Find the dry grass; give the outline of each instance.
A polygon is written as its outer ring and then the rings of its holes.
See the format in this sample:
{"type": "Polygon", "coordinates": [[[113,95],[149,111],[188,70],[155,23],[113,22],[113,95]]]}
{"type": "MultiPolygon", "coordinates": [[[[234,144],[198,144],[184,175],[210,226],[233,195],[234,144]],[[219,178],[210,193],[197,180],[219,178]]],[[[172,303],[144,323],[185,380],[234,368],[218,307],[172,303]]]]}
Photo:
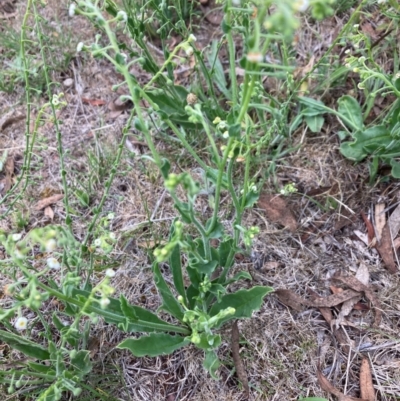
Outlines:
{"type": "MultiPolygon", "coordinates": [[[[364,230],[359,211],[366,211],[384,192],[391,193],[399,187],[395,182],[388,191],[383,185],[372,188],[367,185],[368,173],[365,166],[353,166],[339,155],[336,135],[337,121],[330,121],[320,136],[310,136],[298,131],[294,141],[303,145],[299,151],[283,160],[276,171],[280,186],[294,181],[301,194],[318,187],[335,186],[330,195],[338,204],[337,209],[325,213],[306,197],[294,194],[287,199],[299,223],[298,231],[292,235],[267,222],[261,209],[251,210],[246,217],[246,224],[260,226],[261,232],[255,246],[254,258],[238,262],[237,270],[248,269],[254,280],[246,286],[260,284],[289,289],[306,296],[308,287],[323,295],[329,294],[328,280],[337,270],[353,274],[361,261],[368,265],[373,285],[382,304],[383,319],[379,329],[362,330],[352,327],[343,327],[357,350],[348,356],[335,341],[331,330],[317,310],[309,309],[295,313],[280,303],[275,296],[269,296],[259,312],[250,320],[240,322],[241,353],[249,378],[251,399],[271,401],[297,400],[299,396],[328,396],[319,386],[316,376],[318,366],[341,391],[353,396],[359,396],[358,374],[362,355],[371,360],[377,400],[394,401],[400,396],[400,344],[399,339],[400,305],[400,277],[388,275],[376,253],[363,246],[354,236],[354,229],[364,230]],[[332,228],[342,215],[354,215],[356,222],[336,231],[332,228]],[[313,229],[313,234],[304,242],[303,235],[313,229]]],[[[100,322],[92,333],[91,351],[95,369],[89,380],[96,389],[120,400],[155,401],[240,400],[242,395],[240,386],[235,377],[229,342],[229,328],[223,330],[223,343],[218,354],[225,365],[220,370],[221,381],[214,381],[202,368],[202,353],[193,347],[182,349],[169,356],[154,358],[136,358],[127,352],[113,349],[125,336],[112,327],[100,322]]],[[[168,225],[175,215],[172,202],[164,191],[162,182],[151,166],[126,152],[117,178],[114,182],[103,212],[114,212],[116,217],[112,228],[119,236],[119,246],[110,257],[118,262],[117,274],[112,283],[118,293],[123,293],[132,302],[156,311],[160,301],[153,283],[148,254],[155,241],[162,242],[168,234],[168,225]]],[[[70,152],[67,159],[68,181],[73,188],[94,172],[88,165],[88,152],[104,157],[104,164],[114,152],[128,114],[112,115],[106,105],[101,107],[84,104],[81,97],[111,101],[116,97],[110,88],[119,82],[119,77],[105,61],[77,57],[52,79],[62,84],[68,77],[74,80],[73,87],[63,87],[68,104],[58,117],[63,120],[62,131],[64,149],[70,152]]],[[[50,122],[40,129],[39,143],[49,147],[36,149],[32,167],[31,184],[17,208],[30,213],[28,229],[48,224],[49,220],[43,213],[32,211],[32,205],[46,193],[62,193],[54,128],[50,122]]],[[[325,51],[343,21],[336,17],[320,25],[307,21],[297,45],[299,65],[306,65],[311,54],[325,51]]],[[[50,0],[43,16],[49,21],[59,21],[60,27],[74,32],[73,43],[95,36],[93,29],[80,18],[69,20],[64,4],[50,0]]],[[[24,142],[24,121],[9,127],[0,134],[0,148],[17,157],[16,172],[20,168],[24,142]]],[[[0,94],[0,112],[23,112],[25,105],[18,105],[22,89],[12,94],[0,94]]],[[[73,226],[76,237],[81,240],[86,229],[87,211],[74,201],[71,206],[75,209],[73,226]]],[[[97,203],[104,189],[101,175],[94,175],[91,205],[97,203]]],[[[350,319],[355,324],[372,322],[372,311],[365,313],[355,312],[350,319]]],[[[54,224],[62,224],[65,214],[62,204],[54,206],[54,224]]],[[[12,217],[0,222],[2,229],[9,230],[16,226],[12,217]]],[[[12,352],[0,358],[4,364],[19,354],[12,352]]],[[[146,152],[148,148],[127,144],[137,153],[146,152]]],[[[167,152],[170,145],[158,140],[157,146],[167,152]]],[[[200,206],[205,215],[210,212],[205,199],[200,206]]],[[[19,14],[11,22],[17,29],[21,19],[19,14]]],[[[315,198],[322,204],[328,199],[326,194],[315,198]]],[[[229,211],[229,198],[222,200],[229,211]]],[[[47,100],[39,97],[37,107],[47,100]]],[[[17,395],[1,399],[22,399],[17,395]]],[[[24,5],[18,4],[21,13],[24,5]]]]}

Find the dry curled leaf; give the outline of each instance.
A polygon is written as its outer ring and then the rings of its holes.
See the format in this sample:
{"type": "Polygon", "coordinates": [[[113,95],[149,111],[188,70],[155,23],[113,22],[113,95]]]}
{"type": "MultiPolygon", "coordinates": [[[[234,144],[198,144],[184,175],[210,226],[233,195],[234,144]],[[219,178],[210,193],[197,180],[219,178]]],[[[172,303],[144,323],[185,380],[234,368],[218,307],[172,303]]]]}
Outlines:
{"type": "Polygon", "coordinates": [[[50,206],[46,206],[48,207],[45,207],[44,211],[44,215],[47,217],[51,220],[53,220],[54,216],[54,212],[52,208],[50,206]]]}
{"type": "Polygon", "coordinates": [[[81,99],[83,103],[88,104],[94,106],[101,106],[106,104],[106,101],[105,101],[101,99],[93,99],[82,97],[81,99]]]}
{"type": "Polygon", "coordinates": [[[295,218],[293,214],[287,204],[284,198],[278,195],[268,194],[262,194],[258,201],[258,206],[264,210],[266,215],[268,219],[275,223],[279,223],[292,232],[296,231],[297,227],[297,223],[295,218]]]}
{"type": "Polygon", "coordinates": [[[245,399],[249,399],[249,390],[248,379],[246,371],[239,352],[239,331],[238,327],[237,320],[235,320],[232,325],[231,340],[231,345],[232,355],[236,371],[237,376],[243,386],[245,395],[245,399]]]}
{"type": "MultiPolygon", "coordinates": [[[[341,327],[335,328],[332,324],[333,320],[334,320],[332,312],[330,308],[320,307],[319,310],[322,315],[331,328],[336,339],[338,344],[342,347],[343,350],[347,355],[350,351],[349,340],[344,331],[341,327]]],[[[312,299],[317,299],[321,298],[317,293],[310,289],[308,291],[311,295],[312,299]]]]}
{"type": "Polygon", "coordinates": [[[361,211],[361,215],[367,228],[368,237],[368,241],[367,245],[369,246],[374,238],[375,234],[375,232],[374,228],[372,224],[363,211],[362,213],[361,211]]]}
{"type": "MultiPolygon", "coordinates": [[[[345,317],[349,315],[353,309],[355,304],[361,299],[361,294],[360,294],[344,302],[339,313],[338,317],[335,322],[336,328],[344,322],[345,317]]],[[[363,284],[367,286],[369,282],[369,271],[367,265],[361,262],[355,277],[363,284]]]]}
{"type": "Polygon", "coordinates": [[[370,301],[374,308],[375,318],[373,326],[378,327],[381,321],[382,315],[380,302],[368,286],[360,282],[356,277],[350,276],[344,276],[339,274],[335,274],[331,280],[336,280],[346,285],[353,290],[364,293],[366,298],[370,301]]]}
{"type": "Polygon", "coordinates": [[[43,199],[38,202],[34,208],[34,210],[36,210],[38,211],[47,207],[48,206],[57,202],[63,198],[63,194],[57,194],[43,199]]]}
{"type": "Polygon", "coordinates": [[[345,395],[333,386],[327,378],[323,375],[321,371],[317,371],[317,377],[320,385],[323,390],[326,391],[335,396],[338,397],[339,401],[367,401],[367,400],[359,398],[357,398],[345,395]]]}
{"type": "Polygon", "coordinates": [[[391,274],[396,274],[398,270],[395,263],[393,251],[392,246],[392,239],[389,226],[387,223],[383,229],[380,244],[376,243],[376,248],[383,260],[386,268],[391,274]]]}
{"type": "Polygon", "coordinates": [[[0,121],[0,132],[10,126],[24,119],[25,117],[25,115],[16,115],[15,111],[12,111],[4,116],[0,121]]]}
{"type": "Polygon", "coordinates": [[[296,304],[298,306],[299,304],[308,306],[313,307],[322,307],[327,308],[335,306],[340,304],[358,295],[358,291],[349,290],[345,290],[339,293],[324,297],[315,298],[311,300],[307,300],[297,295],[291,291],[286,289],[278,289],[274,291],[274,292],[283,303],[289,306],[296,304]]]}
{"type": "Polygon", "coordinates": [[[369,362],[367,358],[363,358],[361,363],[360,372],[360,390],[361,396],[362,398],[367,400],[368,401],[375,401],[375,391],[373,385],[371,369],[369,362]]]}

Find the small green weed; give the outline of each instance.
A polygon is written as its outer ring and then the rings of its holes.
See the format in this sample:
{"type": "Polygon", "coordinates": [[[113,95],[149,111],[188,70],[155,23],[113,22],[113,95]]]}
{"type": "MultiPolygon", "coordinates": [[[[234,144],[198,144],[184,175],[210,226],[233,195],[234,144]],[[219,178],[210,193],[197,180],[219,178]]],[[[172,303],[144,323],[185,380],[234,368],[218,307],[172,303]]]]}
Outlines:
{"type": "MultiPolygon", "coordinates": [[[[72,186],[69,181],[56,110],[65,107],[63,96],[50,81],[53,63],[46,24],[40,16],[37,0],[28,0],[19,51],[14,53],[18,66],[13,82],[23,79],[26,84],[27,121],[24,163],[18,181],[1,202],[9,201],[3,217],[12,212],[28,186],[32,160],[32,152],[41,118],[50,111],[54,121],[66,215],[64,224],[35,228],[27,233],[1,232],[0,239],[8,257],[0,262],[3,273],[12,281],[6,292],[13,302],[0,311],[3,328],[0,332],[0,339],[30,359],[23,367],[0,372],[1,381],[10,393],[27,385],[40,385],[37,401],[59,400],[65,391],[76,397],[86,388],[84,382],[93,369],[88,344],[91,328],[101,318],[122,332],[135,335],[120,342],[116,348],[128,350],[137,357],[169,354],[191,344],[204,352],[204,368],[216,379],[220,365],[218,350],[222,340],[220,328],[233,319],[250,318],[273,288],[265,286],[234,289],[252,277],[245,271],[232,273],[237,253],[250,254],[253,242],[259,231],[258,226],[245,226],[243,216],[258,199],[262,183],[251,173],[255,162],[268,161],[263,179],[273,176],[278,160],[295,149],[290,143],[291,137],[300,124],[306,124],[311,132],[319,132],[324,124],[326,112],[338,116],[355,140],[354,144],[342,144],[342,152],[351,149],[354,160],[360,160],[372,152],[378,159],[391,160],[397,155],[388,154],[398,145],[389,141],[398,126],[396,104],[384,125],[385,147],[377,149],[365,142],[372,128],[364,129],[364,116],[356,100],[348,95],[341,98],[337,110],[325,106],[323,102],[299,94],[305,81],[313,71],[298,81],[294,80],[293,34],[300,24],[297,14],[309,10],[313,18],[321,19],[333,13],[330,2],[321,0],[305,1],[255,1],[257,13],[249,4],[235,0],[221,2],[224,13],[221,37],[202,50],[198,44],[190,22],[195,20],[194,2],[179,0],[168,2],[151,1],[142,5],[135,1],[125,0],[122,9],[112,0],[98,1],[80,0],[70,5],[70,17],[88,19],[100,32],[93,43],[79,43],[76,50],[108,61],[120,75],[121,81],[115,88],[122,86],[133,108],[115,150],[109,154],[99,147],[89,155],[89,173],[87,179],[72,186]],[[161,300],[162,319],[158,313],[129,303],[124,293],[116,299],[112,279],[116,273],[112,253],[119,239],[112,229],[113,215],[104,210],[114,179],[120,171],[126,141],[132,127],[143,137],[150,152],[141,157],[142,168],[155,182],[162,181],[174,204],[176,215],[170,226],[168,239],[151,254],[153,279],[161,300]],[[187,170],[177,173],[175,157],[159,151],[153,133],[170,139],[201,173],[196,181],[187,170]],[[40,108],[32,130],[30,126],[32,91],[38,84],[39,74],[50,101],[40,108]],[[193,83],[187,87],[175,83],[175,71],[179,65],[188,64],[192,58],[195,64],[193,83]],[[87,211],[88,220],[83,234],[78,241],[73,228],[74,202],[87,211]],[[228,196],[234,215],[228,227],[223,224],[222,193],[228,196]],[[160,39],[163,57],[155,58],[146,39],[150,34],[160,39]],[[130,72],[133,65],[151,74],[150,80],[143,84],[130,72]],[[262,85],[266,78],[277,81],[277,94],[271,95],[262,85]],[[209,210],[203,213],[197,209],[199,195],[207,195],[209,210]],[[32,44],[27,34],[32,14],[37,41],[32,44]],[[220,54],[223,47],[227,49],[228,73],[226,77],[220,54]],[[64,306],[49,315],[49,302],[55,299],[64,306]],[[173,49],[169,48],[168,39],[178,33],[181,39],[173,49]],[[91,197],[94,190],[102,191],[99,203],[93,205],[91,197]],[[31,59],[28,46],[38,50],[39,57],[31,59]],[[281,61],[272,63],[264,56],[269,53],[281,61]],[[238,59],[236,40],[240,40],[243,50],[238,59]],[[171,277],[167,279],[162,268],[167,263],[171,277]],[[127,43],[121,43],[118,33],[128,35],[127,43]],[[240,83],[237,73],[239,68],[243,76],[240,83]]],[[[373,69],[358,57],[347,62],[358,69],[366,86],[371,78],[382,81],[379,91],[399,92],[397,80],[373,69]]],[[[289,185],[282,190],[286,194],[297,190],[289,185]]],[[[314,66],[327,65],[325,58],[314,66]]],[[[146,225],[153,223],[149,214],[146,225]]]]}

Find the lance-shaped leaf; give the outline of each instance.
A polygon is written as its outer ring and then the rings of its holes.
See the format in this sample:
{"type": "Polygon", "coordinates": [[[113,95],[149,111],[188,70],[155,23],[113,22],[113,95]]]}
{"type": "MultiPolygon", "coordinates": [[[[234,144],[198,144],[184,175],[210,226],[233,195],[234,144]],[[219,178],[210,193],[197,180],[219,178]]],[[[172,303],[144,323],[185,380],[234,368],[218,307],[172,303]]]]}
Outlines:
{"type": "MultiPolygon", "coordinates": [[[[129,304],[125,298],[122,296],[120,300],[109,298],[110,302],[106,309],[103,309],[94,305],[91,305],[87,308],[89,313],[93,312],[104,318],[105,322],[117,325],[120,329],[130,333],[135,332],[149,332],[162,331],[181,332],[181,328],[163,321],[158,316],[144,308],[129,304]]],[[[90,296],[90,292],[74,288],[72,293],[75,298],[81,296],[88,297],[90,296]]]]}
{"type": "Polygon", "coordinates": [[[184,314],[181,306],[177,300],[175,296],[171,291],[163,277],[160,271],[158,263],[155,262],[153,265],[153,269],[154,279],[156,285],[163,300],[162,309],[168,312],[182,322],[184,314]]]}
{"type": "MultiPolygon", "coordinates": [[[[169,257],[169,265],[172,273],[174,285],[179,295],[181,295],[186,301],[186,295],[182,272],[181,255],[180,246],[176,245],[172,251],[169,257]]],[[[172,225],[171,228],[170,238],[172,238],[175,230],[174,225],[172,225]]]]}
{"type": "Polygon", "coordinates": [[[12,348],[17,350],[23,353],[27,356],[40,360],[46,360],[50,359],[50,354],[48,350],[42,347],[36,343],[29,340],[19,335],[1,330],[0,331],[0,339],[6,343],[12,348]]]}
{"type": "Polygon", "coordinates": [[[343,95],[338,101],[339,106],[338,111],[341,115],[344,123],[347,127],[355,131],[362,130],[363,128],[363,117],[361,107],[356,99],[348,95],[343,95]]]}
{"type": "Polygon", "coordinates": [[[169,354],[191,342],[188,338],[162,333],[153,333],[148,336],[144,336],[137,339],[131,338],[125,340],[118,345],[117,348],[130,350],[132,354],[138,357],[147,356],[145,355],[152,357],[165,354],[169,354]]]}
{"type": "Polygon", "coordinates": [[[240,290],[234,293],[224,295],[221,299],[221,301],[213,305],[210,311],[210,316],[215,316],[222,310],[232,307],[235,309],[235,313],[220,320],[218,324],[214,327],[219,328],[225,321],[235,318],[250,318],[253,312],[254,311],[260,308],[264,297],[274,290],[270,287],[256,286],[249,290],[240,290]]]}

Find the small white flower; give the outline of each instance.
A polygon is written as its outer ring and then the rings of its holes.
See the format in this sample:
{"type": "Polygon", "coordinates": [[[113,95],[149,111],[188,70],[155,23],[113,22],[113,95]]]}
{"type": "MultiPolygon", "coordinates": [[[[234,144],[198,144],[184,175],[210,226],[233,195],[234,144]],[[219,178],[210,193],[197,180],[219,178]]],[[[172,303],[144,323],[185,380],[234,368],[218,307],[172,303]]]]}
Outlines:
{"type": "Polygon", "coordinates": [[[229,137],[229,132],[227,131],[225,131],[222,135],[224,139],[230,138],[229,137]]]}
{"type": "Polygon", "coordinates": [[[192,34],[190,34],[188,40],[190,42],[196,42],[197,40],[196,36],[192,34]]]}
{"type": "Polygon", "coordinates": [[[117,19],[121,21],[126,22],[128,18],[127,15],[128,14],[124,11],[120,10],[121,11],[118,11],[117,15],[117,19]]]}
{"type": "Polygon", "coordinates": [[[99,238],[94,241],[94,245],[97,247],[100,247],[102,242],[100,238],[99,238]]]}
{"type": "Polygon", "coordinates": [[[11,235],[11,239],[15,242],[19,241],[22,237],[22,234],[20,233],[16,233],[11,235]]]}
{"type": "Polygon", "coordinates": [[[185,50],[186,55],[190,57],[192,54],[193,56],[193,48],[189,46],[189,48],[188,46],[185,50]]]}
{"type": "Polygon", "coordinates": [[[78,53],[82,51],[83,50],[84,44],[83,42],[79,42],[77,46],[77,49],[76,50],[78,53]]]}
{"type": "Polygon", "coordinates": [[[114,232],[110,232],[109,234],[109,238],[113,240],[117,239],[116,238],[116,234],[114,232]]]}
{"type": "Polygon", "coordinates": [[[114,270],[112,269],[107,269],[105,272],[105,274],[106,276],[111,278],[115,276],[116,274],[114,270]]]}
{"type": "Polygon", "coordinates": [[[73,2],[71,5],[70,3],[69,10],[69,16],[72,17],[76,14],[75,13],[76,6],[73,2]]]}
{"type": "Polygon", "coordinates": [[[57,259],[53,257],[51,257],[47,259],[47,264],[50,269],[59,270],[61,266],[57,259]]]}
{"type": "Polygon", "coordinates": [[[51,238],[52,239],[47,240],[45,244],[46,253],[47,252],[51,252],[55,250],[57,245],[57,243],[55,239],[51,238]]]}
{"type": "Polygon", "coordinates": [[[102,298],[100,301],[100,306],[103,308],[107,307],[110,303],[110,300],[107,298],[102,298]]]}
{"type": "Polygon", "coordinates": [[[27,327],[28,319],[24,317],[18,317],[15,322],[14,325],[15,328],[19,331],[25,330],[27,327]]]}

